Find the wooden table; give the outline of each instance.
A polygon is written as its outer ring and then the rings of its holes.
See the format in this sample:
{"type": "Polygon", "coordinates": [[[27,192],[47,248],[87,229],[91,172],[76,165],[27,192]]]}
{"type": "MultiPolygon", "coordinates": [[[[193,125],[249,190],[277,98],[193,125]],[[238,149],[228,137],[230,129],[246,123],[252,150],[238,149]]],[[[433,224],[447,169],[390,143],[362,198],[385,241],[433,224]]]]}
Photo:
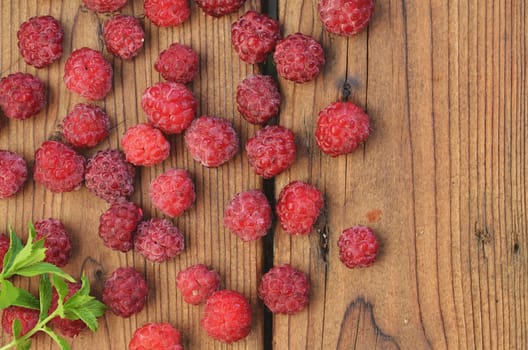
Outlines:
{"type": "MultiPolygon", "coordinates": [[[[149,263],[139,254],[117,252],[104,247],[97,235],[99,215],[109,206],[83,188],[72,193],[54,194],[29,179],[22,193],[0,203],[0,231],[7,231],[9,224],[24,237],[28,221],[51,217],[62,220],[74,239],[74,255],[66,270],[76,277],[85,272],[91,280],[95,295],[100,296],[103,279],[119,266],[133,266],[146,275],[150,289],[147,308],[126,320],[109,313],[101,319],[98,333],[85,332],[71,342],[74,349],[125,349],[133,331],[146,322],[169,321],[183,332],[185,349],[523,349],[528,346],[527,319],[527,169],[527,24],[528,6],[524,1],[478,0],[376,0],[376,11],[368,30],[352,38],[333,37],[323,30],[316,12],[316,1],[278,1],[277,13],[284,35],[299,31],[314,36],[325,48],[328,63],[316,81],[300,85],[279,78],[283,101],[277,122],[295,131],[299,156],[292,169],[265,183],[251,172],[243,148],[232,161],[217,169],[207,169],[194,162],[184,147],[182,135],[171,136],[172,157],[159,166],[139,169],[134,201],[141,204],[147,217],[163,216],[148,200],[148,185],[153,178],[171,166],[190,170],[197,188],[196,206],[173,222],[184,231],[188,246],[183,254],[166,264],[149,263]],[[308,180],[324,192],[326,206],[316,228],[308,237],[290,237],[275,224],[273,233],[259,242],[243,243],[222,226],[222,212],[228,200],[241,189],[262,188],[273,197],[291,180],[308,180]],[[251,300],[255,320],[250,336],[230,346],[209,339],[199,325],[202,307],[186,305],[174,284],[179,270],[201,261],[220,272],[223,288],[239,290],[251,300]],[[313,131],[318,111],[332,101],[347,99],[364,107],[372,118],[372,133],[367,143],[351,155],[332,158],[321,153],[314,141],[313,131]],[[272,266],[288,262],[307,273],[312,283],[311,305],[299,314],[270,316],[255,295],[260,276],[272,266]],[[380,236],[381,248],[378,262],[370,268],[349,270],[339,261],[336,241],[343,228],[358,224],[370,225],[380,236]]],[[[101,27],[108,15],[97,15],[80,5],[81,0],[3,0],[0,4],[0,76],[19,71],[36,74],[47,83],[50,94],[46,110],[30,120],[16,121],[1,117],[0,148],[20,152],[31,165],[36,147],[56,134],[64,115],[82,99],[66,91],[62,80],[64,63],[71,50],[85,46],[101,50],[110,59],[115,71],[113,90],[106,99],[97,103],[109,113],[113,127],[108,141],[83,153],[88,156],[99,149],[116,148],[126,128],[146,120],[139,101],[143,90],[162,78],[151,68],[160,51],[174,42],[187,43],[200,53],[201,71],[191,87],[199,101],[199,115],[217,115],[231,120],[241,136],[241,146],[257,130],[240,117],[234,103],[235,86],[247,75],[269,69],[243,63],[230,47],[230,26],[246,9],[271,10],[274,2],[248,1],[239,13],[217,19],[206,17],[193,2],[191,19],[176,28],[160,29],[143,17],[142,0],[131,0],[121,12],[141,17],[148,37],[143,52],[130,63],[109,56],[101,40],[101,27]],[[16,31],[20,23],[34,15],[50,14],[61,20],[66,32],[63,59],[49,68],[37,70],[25,64],[17,51],[16,31]]],[[[33,349],[54,349],[47,337],[37,337],[33,349]]],[[[19,281],[21,285],[34,290],[36,281],[19,281]]]]}

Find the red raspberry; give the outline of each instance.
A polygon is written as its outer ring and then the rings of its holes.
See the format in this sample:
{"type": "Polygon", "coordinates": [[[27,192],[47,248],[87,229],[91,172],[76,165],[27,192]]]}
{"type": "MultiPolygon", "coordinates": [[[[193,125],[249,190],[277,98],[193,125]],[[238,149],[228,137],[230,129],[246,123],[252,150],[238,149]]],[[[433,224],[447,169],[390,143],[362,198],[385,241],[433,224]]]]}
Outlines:
{"type": "Polygon", "coordinates": [[[149,220],[141,222],[138,226],[134,242],[135,250],[149,260],[153,262],[164,262],[182,253],[185,247],[183,234],[180,231],[171,221],[159,218],[153,218],[149,220]]]}
{"type": "Polygon", "coordinates": [[[257,75],[251,75],[243,80],[237,87],[236,94],[237,109],[246,120],[253,124],[264,124],[270,119],[278,114],[281,101],[281,97],[276,84],[271,76],[257,75]]]}
{"type": "Polygon", "coordinates": [[[355,226],[346,229],[342,232],[338,240],[339,255],[340,259],[348,268],[361,267],[365,267],[369,266],[375,262],[377,256],[379,245],[375,234],[369,227],[363,226],[355,226]]]}
{"type": "Polygon", "coordinates": [[[325,55],[322,47],[313,37],[299,33],[295,33],[287,36],[285,39],[279,41],[276,46],[274,56],[273,56],[278,74],[284,78],[299,83],[303,83],[313,80],[319,74],[325,63],[325,55]]]}
{"type": "Polygon", "coordinates": [[[294,133],[290,130],[279,125],[270,125],[256,132],[254,136],[249,139],[245,147],[249,162],[255,173],[268,179],[277,175],[288,169],[294,163],[296,156],[296,146],[294,133]]]}
{"type": "Polygon", "coordinates": [[[46,89],[44,83],[37,77],[27,73],[14,73],[5,77],[0,80],[0,107],[7,118],[23,120],[29,118],[39,113],[45,107],[47,96],[46,89]]]}
{"type": "Polygon", "coordinates": [[[266,15],[250,10],[240,17],[237,21],[232,24],[231,35],[231,41],[234,48],[237,53],[243,61],[252,64],[264,62],[268,54],[272,52],[275,47],[276,43],[281,37],[279,22],[266,15]]]}
{"type": "Polygon", "coordinates": [[[128,0],[82,0],[87,8],[93,11],[100,12],[113,12],[118,10],[125,6],[128,0]]]}
{"type": "Polygon", "coordinates": [[[256,240],[266,235],[272,224],[272,212],[271,207],[264,193],[258,190],[252,190],[237,193],[230,201],[227,205],[224,212],[224,226],[241,238],[244,242],[256,240]]]}
{"type": "Polygon", "coordinates": [[[170,144],[160,130],[155,128],[151,125],[146,123],[142,123],[127,129],[121,141],[121,145],[126,157],[126,160],[135,165],[140,166],[149,166],[161,163],[163,161],[168,158],[170,150],[170,144]]]}
{"type": "Polygon", "coordinates": [[[134,234],[136,231],[137,226],[143,217],[142,209],[135,203],[122,200],[112,204],[111,207],[101,214],[99,224],[98,233],[106,246],[112,249],[124,252],[131,250],[133,246],[134,234]]]}
{"type": "Polygon", "coordinates": [[[46,249],[46,256],[45,261],[60,267],[62,267],[66,265],[70,259],[72,246],[69,234],[61,221],[51,218],[36,221],[34,225],[36,233],[36,240],[44,239],[44,246],[46,249]]]}
{"type": "Polygon", "coordinates": [[[188,128],[194,118],[197,107],[197,103],[195,98],[191,91],[183,84],[172,82],[158,82],[144,91],[141,101],[141,105],[152,125],[158,128],[167,134],[178,134],[188,128]]]}
{"type": "Polygon", "coordinates": [[[108,93],[112,86],[113,69],[111,65],[99,51],[84,47],[73,51],[67,60],[65,64],[64,80],[67,89],[89,100],[102,100],[108,93]]]}
{"type": "Polygon", "coordinates": [[[175,169],[173,168],[156,177],[149,187],[149,196],[153,206],[159,209],[167,216],[174,217],[180,216],[183,212],[191,207],[196,199],[195,186],[188,172],[181,169],[175,169]]]}
{"type": "Polygon", "coordinates": [[[53,17],[49,16],[35,16],[26,21],[21,24],[17,33],[18,47],[21,54],[26,63],[37,68],[42,68],[51,64],[59,59],[63,52],[62,42],[63,43],[64,32],[60,22],[53,17]]]}
{"type": "Polygon", "coordinates": [[[226,343],[235,342],[244,338],[251,332],[251,309],[250,304],[247,298],[238,292],[230,290],[220,290],[215,292],[207,299],[203,314],[200,323],[210,337],[226,343]]]}
{"type": "MultiPolygon", "coordinates": [[[[81,333],[85,329],[87,328],[86,324],[80,319],[75,320],[71,320],[66,318],[62,318],[58,316],[50,320],[50,325],[57,331],[61,334],[68,337],[74,337],[81,333]]],[[[65,301],[75,294],[81,287],[81,282],[72,283],[67,281],[68,292],[64,300],[65,301]]],[[[58,294],[54,287],[52,293],[52,297],[50,306],[49,311],[50,314],[55,311],[58,305],[58,294]]]]}
{"type": "Polygon", "coordinates": [[[68,192],[79,188],[84,178],[85,166],[85,160],[83,156],[79,154],[69,146],[63,143],[56,141],[44,141],[41,145],[35,152],[34,179],[37,183],[40,183],[53,192],[68,192]]]}
{"type": "Polygon", "coordinates": [[[181,337],[180,332],[169,323],[157,322],[159,323],[148,323],[135,330],[128,347],[128,350],[183,350],[180,339],[181,337]]]}
{"type": "Polygon", "coordinates": [[[145,33],[138,19],[132,16],[126,15],[116,15],[105,23],[103,31],[103,37],[108,51],[114,55],[126,60],[137,56],[143,46],[145,38],[145,33]]]}
{"type": "Polygon", "coordinates": [[[154,69],[161,74],[164,79],[178,83],[186,84],[191,82],[197,74],[199,67],[199,55],[189,46],[177,43],[174,43],[160,53],[154,65],[154,69]]]}
{"type": "Polygon", "coordinates": [[[368,24],[374,10],[374,0],[320,0],[318,4],[318,11],[325,28],[328,32],[340,35],[351,36],[361,32],[368,24]]]}
{"type": "Polygon", "coordinates": [[[27,173],[28,171],[26,161],[17,153],[5,150],[0,150],[0,199],[4,199],[12,196],[19,192],[22,188],[27,179],[27,173]]]}
{"type": "Polygon", "coordinates": [[[7,235],[3,234],[0,234],[0,271],[2,270],[3,266],[4,259],[5,255],[9,249],[10,245],[10,239],[7,235]]]}
{"type": "Polygon", "coordinates": [[[12,325],[14,320],[17,319],[21,322],[21,331],[20,336],[24,335],[35,327],[38,322],[39,318],[39,310],[37,310],[16,306],[10,306],[2,310],[2,325],[4,332],[10,335],[13,335],[12,330],[12,325]]]}
{"type": "Polygon", "coordinates": [[[131,164],[127,162],[123,153],[116,149],[109,149],[96,152],[92,157],[88,159],[85,176],[85,184],[89,191],[108,202],[112,203],[123,199],[127,199],[134,191],[134,187],[135,167],[131,164]]]}
{"type": "Polygon", "coordinates": [[[277,213],[281,226],[286,233],[297,235],[305,235],[310,233],[319,215],[323,205],[323,197],[320,191],[312,185],[299,181],[293,181],[282,189],[280,193],[276,208],[277,213]]]}
{"type": "Polygon", "coordinates": [[[309,303],[310,287],[310,283],[308,278],[305,273],[292,267],[288,264],[283,265],[271,268],[268,272],[263,275],[258,288],[258,295],[272,313],[291,314],[297,313],[306,307],[309,303]]]}
{"type": "Polygon", "coordinates": [[[315,134],[316,142],[323,152],[334,157],[352,152],[363,142],[368,138],[370,130],[370,123],[368,115],[358,106],[350,102],[333,102],[319,113],[315,134]]]}
{"type": "Polygon", "coordinates": [[[214,17],[220,17],[225,15],[236,11],[244,4],[246,0],[196,0],[197,5],[207,14],[214,17]]]}
{"type": "Polygon", "coordinates": [[[187,130],[185,134],[185,143],[193,158],[198,161],[203,165],[207,167],[218,167],[234,157],[238,149],[238,145],[239,141],[238,136],[231,123],[223,118],[212,116],[203,116],[196,119],[187,130]]]}
{"type": "Polygon", "coordinates": [[[66,141],[75,147],[93,147],[109,136],[110,123],[108,115],[102,109],[95,105],[90,104],[78,103],[68,114],[64,119],[62,123],[62,133],[66,141]]]}
{"type": "Polygon", "coordinates": [[[139,312],[143,309],[146,303],[148,294],[148,289],[146,281],[142,274],[133,268],[127,267],[119,267],[112,274],[104,283],[102,294],[102,300],[111,311],[118,316],[127,317],[139,312]]]}
{"type": "Polygon", "coordinates": [[[177,26],[181,24],[189,18],[191,11],[187,0],[145,0],[144,5],[145,16],[150,19],[156,26],[162,27],[177,26]]]}
{"type": "Polygon", "coordinates": [[[179,272],[177,276],[176,282],[178,290],[180,290],[186,303],[196,305],[204,303],[210,295],[219,289],[220,285],[220,275],[214,270],[209,268],[204,264],[195,264],[179,272]]]}

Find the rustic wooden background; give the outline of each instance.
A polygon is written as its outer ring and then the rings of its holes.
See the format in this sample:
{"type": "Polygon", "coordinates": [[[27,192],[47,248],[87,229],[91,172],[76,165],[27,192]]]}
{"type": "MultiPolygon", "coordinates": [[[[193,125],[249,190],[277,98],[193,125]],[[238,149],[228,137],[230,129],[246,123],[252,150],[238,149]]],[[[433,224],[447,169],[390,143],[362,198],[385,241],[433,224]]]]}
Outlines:
{"type": "MultiPolygon", "coordinates": [[[[147,186],[154,177],[170,167],[184,167],[193,174],[198,194],[195,207],[174,222],[186,233],[187,249],[181,256],[166,264],[147,263],[141,256],[110,251],[97,238],[98,217],[108,206],[85,189],[56,195],[29,180],[23,191],[11,199],[0,201],[0,232],[12,225],[24,237],[28,221],[54,216],[64,222],[74,239],[74,255],[67,270],[77,278],[83,271],[92,279],[95,295],[99,295],[103,279],[118,266],[133,266],[145,273],[150,289],[147,309],[126,320],[107,313],[96,334],[85,332],[71,342],[74,349],[125,349],[134,329],[149,321],[169,321],[183,332],[185,349],[523,349],[528,347],[527,208],[527,37],[528,5],[522,0],[377,0],[375,14],[368,30],[353,38],[330,36],[323,30],[316,14],[316,0],[248,1],[240,12],[218,19],[207,18],[193,2],[191,18],[180,27],[159,29],[143,18],[142,0],[131,0],[121,12],[141,17],[147,34],[145,50],[131,63],[110,57],[101,42],[101,27],[108,15],[96,15],[82,7],[79,0],[1,0],[0,5],[0,76],[19,71],[34,73],[47,83],[50,93],[47,109],[29,121],[13,121],[1,116],[0,148],[20,152],[31,165],[36,146],[56,134],[62,118],[81,98],[66,92],[62,79],[65,59],[72,50],[84,46],[102,50],[114,65],[114,88],[107,98],[99,103],[110,115],[113,128],[109,139],[92,151],[117,146],[125,128],[146,120],[138,101],[144,89],[162,78],[151,68],[159,52],[174,42],[187,43],[200,53],[201,71],[191,87],[199,100],[199,113],[219,115],[233,121],[243,143],[257,130],[243,120],[234,107],[235,85],[249,73],[271,70],[242,63],[230,47],[230,24],[247,9],[276,12],[284,35],[299,31],[313,36],[323,44],[327,55],[327,65],[316,81],[301,85],[278,79],[284,100],[276,122],[295,130],[300,154],[291,170],[266,183],[251,173],[244,152],[219,169],[206,169],[192,160],[184,147],[181,135],[169,137],[173,146],[171,158],[158,166],[140,169],[134,200],[141,204],[147,216],[161,216],[148,201],[147,186]],[[259,242],[243,243],[223,228],[221,216],[226,203],[237,191],[263,187],[273,198],[287,182],[298,179],[312,182],[324,192],[327,208],[309,237],[291,237],[275,227],[274,233],[259,242]],[[244,340],[228,346],[212,340],[198,326],[202,307],[185,305],[175,286],[175,274],[187,266],[201,261],[220,271],[223,287],[240,291],[251,300],[255,320],[251,334],[244,340]],[[364,107],[372,118],[372,134],[367,143],[351,155],[334,158],[321,154],[314,142],[313,131],[318,110],[339,99],[349,99],[364,107]],[[260,275],[272,265],[287,262],[309,274],[313,289],[310,306],[300,314],[271,316],[255,296],[260,275]],[[22,61],[16,46],[16,31],[20,23],[32,16],[50,14],[61,20],[66,32],[63,59],[49,68],[36,70],[22,61]],[[367,223],[380,235],[381,251],[378,262],[368,269],[349,270],[340,263],[336,246],[337,236],[345,227],[367,223]]],[[[47,337],[37,337],[34,349],[55,349],[47,337]]],[[[19,281],[23,285],[35,289],[36,282],[19,281]]]]}

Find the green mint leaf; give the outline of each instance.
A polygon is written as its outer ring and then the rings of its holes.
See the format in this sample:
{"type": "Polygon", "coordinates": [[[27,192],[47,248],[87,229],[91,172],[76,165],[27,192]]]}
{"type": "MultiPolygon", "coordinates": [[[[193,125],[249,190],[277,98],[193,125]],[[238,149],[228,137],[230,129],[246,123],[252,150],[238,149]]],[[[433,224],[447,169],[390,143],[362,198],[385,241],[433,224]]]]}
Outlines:
{"type": "MultiPolygon", "coordinates": [[[[25,246],[15,254],[11,253],[9,257],[7,268],[4,268],[3,275],[4,278],[8,278],[18,273],[19,270],[43,261],[45,258],[45,253],[46,249],[44,246],[44,240],[42,239],[35,242],[34,241],[36,234],[35,230],[32,224],[30,224],[29,235],[25,246]]],[[[15,253],[18,249],[17,246],[20,241],[11,229],[10,238],[15,240],[13,244],[15,245],[15,253]]],[[[10,251],[11,249],[11,243],[10,245],[10,251]]]]}
{"type": "Polygon", "coordinates": [[[13,305],[18,306],[34,309],[39,309],[39,301],[30,293],[23,289],[15,287],[11,282],[7,280],[1,281],[0,300],[0,309],[3,309],[13,305]]]}
{"type": "Polygon", "coordinates": [[[48,312],[51,304],[52,296],[52,286],[49,278],[47,274],[41,276],[39,284],[39,289],[40,311],[39,320],[42,321],[48,316],[48,312]]]}
{"type": "Polygon", "coordinates": [[[9,270],[13,263],[16,257],[22,249],[23,245],[20,239],[16,234],[12,228],[9,228],[10,246],[4,257],[2,276],[5,276],[5,272],[9,270]]]}
{"type": "Polygon", "coordinates": [[[18,319],[14,319],[12,325],[12,333],[15,339],[19,339],[22,330],[22,326],[20,320],[18,319]]]}
{"type": "Polygon", "coordinates": [[[59,346],[61,350],[71,350],[71,348],[70,346],[65,339],[61,337],[49,328],[44,326],[42,330],[52,338],[59,346]]]}
{"type": "Polygon", "coordinates": [[[30,350],[31,346],[31,338],[30,338],[23,340],[24,341],[18,343],[17,346],[16,350],[30,350]]]}
{"type": "Polygon", "coordinates": [[[24,267],[17,270],[15,274],[26,277],[32,277],[41,275],[45,274],[49,274],[56,275],[71,282],[75,282],[73,278],[65,272],[56,266],[52,264],[45,262],[38,262],[33,265],[24,267]]]}
{"type": "Polygon", "coordinates": [[[64,311],[66,318],[73,319],[81,319],[92,331],[96,331],[98,327],[97,317],[103,316],[106,310],[106,306],[94,297],[89,295],[90,291],[90,285],[88,279],[83,275],[81,278],[82,283],[81,288],[64,303],[64,311]]]}
{"type": "Polygon", "coordinates": [[[97,319],[92,312],[88,309],[80,308],[82,309],[74,309],[70,311],[74,314],[75,314],[75,319],[79,319],[83,321],[88,327],[88,328],[94,332],[97,331],[98,327],[98,323],[97,319]]]}

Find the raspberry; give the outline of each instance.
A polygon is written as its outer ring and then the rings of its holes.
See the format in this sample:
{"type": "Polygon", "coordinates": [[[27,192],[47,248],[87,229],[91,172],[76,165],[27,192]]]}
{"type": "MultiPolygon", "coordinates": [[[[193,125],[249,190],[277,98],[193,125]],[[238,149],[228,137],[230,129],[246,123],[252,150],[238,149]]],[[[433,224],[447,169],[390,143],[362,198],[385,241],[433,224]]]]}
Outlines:
{"type": "Polygon", "coordinates": [[[207,299],[203,314],[200,323],[210,337],[226,343],[231,343],[245,338],[251,332],[251,311],[250,304],[247,298],[238,292],[230,290],[220,290],[215,292],[207,299]]]}
{"type": "Polygon", "coordinates": [[[293,181],[283,188],[279,195],[279,198],[276,207],[277,214],[283,230],[290,234],[304,235],[309,234],[321,211],[323,204],[323,197],[320,191],[312,185],[299,181],[293,181]]]}
{"type": "Polygon", "coordinates": [[[209,268],[204,264],[197,264],[180,271],[177,275],[176,283],[178,290],[180,290],[186,303],[196,305],[204,303],[210,295],[219,289],[220,283],[220,275],[214,270],[209,268]]]}
{"type": "Polygon", "coordinates": [[[103,110],[97,106],[90,104],[78,103],[68,114],[64,119],[62,123],[62,134],[67,142],[76,147],[93,147],[109,136],[110,123],[108,115],[103,110]]]}
{"type": "Polygon", "coordinates": [[[45,261],[60,267],[65,266],[70,259],[72,246],[69,234],[61,221],[51,218],[36,221],[34,225],[36,233],[36,240],[44,239],[44,246],[46,249],[46,256],[45,261]]]}
{"type": "Polygon", "coordinates": [[[180,332],[169,323],[160,322],[156,323],[148,323],[135,330],[128,347],[128,350],[183,350],[180,339],[181,337],[180,332]]]}
{"type": "Polygon", "coordinates": [[[374,10],[374,0],[320,0],[318,4],[318,10],[320,18],[323,23],[326,30],[330,33],[347,36],[352,36],[362,31],[368,24],[374,10]]]}
{"type": "Polygon", "coordinates": [[[198,161],[203,165],[207,167],[218,167],[234,157],[238,149],[238,136],[231,123],[225,119],[213,116],[203,116],[196,119],[187,130],[185,134],[185,143],[193,158],[198,161]]]}
{"type": "Polygon", "coordinates": [[[153,206],[157,208],[170,217],[176,217],[181,215],[186,210],[192,206],[196,198],[195,189],[194,184],[188,172],[181,169],[170,169],[158,176],[157,176],[151,184],[149,190],[149,196],[153,206]]]}
{"type": "Polygon", "coordinates": [[[154,65],[154,69],[161,74],[164,79],[175,82],[184,84],[189,83],[193,80],[197,73],[199,68],[199,56],[193,49],[188,46],[177,43],[174,43],[160,53],[154,65]]]}
{"type": "Polygon", "coordinates": [[[126,252],[132,249],[134,236],[137,226],[144,216],[142,210],[136,203],[125,201],[117,201],[111,205],[111,207],[101,214],[99,222],[98,234],[102,239],[105,245],[110,248],[119,251],[126,252]]]}
{"type": "Polygon", "coordinates": [[[26,63],[37,68],[42,68],[51,64],[59,59],[63,53],[63,49],[62,45],[64,34],[63,28],[58,20],[51,16],[38,16],[32,17],[21,24],[17,33],[18,47],[21,54],[26,63]]]}
{"type": "Polygon", "coordinates": [[[376,259],[379,245],[375,234],[369,227],[363,226],[355,226],[346,229],[342,232],[338,240],[339,255],[340,259],[348,268],[361,267],[367,267],[374,263],[376,259]]]}
{"type": "Polygon", "coordinates": [[[370,124],[368,115],[358,106],[350,102],[334,102],[329,105],[319,113],[315,134],[316,142],[323,152],[334,157],[352,152],[363,142],[368,138],[370,130],[370,124]]]}
{"type": "Polygon", "coordinates": [[[0,107],[7,118],[23,120],[29,118],[39,113],[45,107],[47,96],[46,89],[44,83],[37,77],[27,73],[14,73],[5,77],[0,80],[0,107]]]}
{"type": "Polygon", "coordinates": [[[27,179],[27,175],[28,171],[26,161],[17,153],[5,150],[0,150],[0,199],[4,199],[12,196],[19,192],[22,188],[27,179]]]}
{"type": "Polygon", "coordinates": [[[194,118],[197,107],[197,103],[191,91],[183,84],[172,82],[159,82],[148,88],[144,91],[141,101],[141,105],[146,114],[147,118],[153,125],[167,134],[179,134],[189,127],[194,118]]]}
{"type": "Polygon", "coordinates": [[[176,26],[181,24],[189,18],[191,11],[187,0],[145,0],[144,5],[145,16],[150,19],[156,26],[163,27],[176,26]]]}
{"type": "Polygon", "coordinates": [[[244,4],[246,0],[196,0],[196,2],[202,9],[206,14],[215,17],[220,17],[225,15],[236,11],[244,4]]]}
{"type": "Polygon", "coordinates": [[[108,93],[112,86],[113,69],[110,64],[99,51],[84,47],[76,50],[71,53],[65,64],[64,80],[67,89],[89,100],[102,100],[108,93]]]}
{"type": "MultiPolygon", "coordinates": [[[[50,320],[50,325],[57,331],[63,335],[69,337],[74,337],[81,333],[87,326],[83,321],[79,319],[75,320],[71,320],[66,318],[62,318],[58,316],[50,320]]],[[[68,292],[64,300],[65,301],[75,294],[81,287],[81,282],[72,283],[67,281],[68,292]]],[[[49,311],[50,314],[55,311],[58,305],[58,294],[55,288],[53,288],[52,293],[52,297],[50,306],[49,311]]]]}
{"type": "Polygon", "coordinates": [[[138,55],[143,46],[145,38],[145,33],[138,19],[132,16],[126,15],[116,15],[105,23],[103,31],[103,38],[108,51],[112,54],[126,60],[130,59],[138,55]]]}
{"type": "Polygon", "coordinates": [[[320,72],[325,63],[325,55],[322,47],[313,37],[299,33],[295,33],[287,36],[285,39],[281,40],[277,43],[273,57],[275,62],[278,74],[284,78],[299,83],[303,83],[313,80],[320,72]]]}
{"type": "Polygon", "coordinates": [[[268,179],[273,177],[288,169],[294,163],[296,156],[296,146],[294,133],[290,130],[279,125],[270,125],[256,132],[254,136],[249,139],[245,147],[249,162],[255,173],[268,179]]]}
{"type": "Polygon", "coordinates": [[[160,130],[155,128],[151,125],[146,123],[142,123],[127,129],[121,141],[121,145],[126,157],[126,160],[135,165],[140,166],[149,166],[161,163],[163,161],[168,158],[170,150],[170,144],[160,130]]]}
{"type": "Polygon", "coordinates": [[[224,226],[241,238],[244,242],[256,240],[265,235],[266,235],[272,224],[272,212],[271,207],[264,193],[258,190],[251,190],[237,193],[230,201],[227,205],[224,212],[224,226]]]}
{"type": "Polygon", "coordinates": [[[176,226],[169,220],[158,218],[154,218],[142,222],[138,225],[134,243],[135,250],[149,260],[153,262],[164,262],[180,254],[184,249],[184,236],[176,226]]]}
{"type": "Polygon", "coordinates": [[[297,313],[306,307],[309,303],[310,287],[310,283],[308,278],[305,273],[292,267],[288,264],[274,267],[263,275],[258,288],[258,295],[272,313],[291,314],[297,313]]]}
{"type": "Polygon", "coordinates": [[[85,158],[69,146],[63,143],[56,141],[44,141],[41,145],[35,152],[34,179],[37,183],[40,183],[53,192],[68,192],[79,188],[84,178],[85,166],[85,158]]]}
{"type": "Polygon", "coordinates": [[[2,325],[4,332],[10,335],[13,335],[12,328],[13,322],[16,318],[20,321],[21,325],[21,329],[20,336],[24,335],[35,327],[39,319],[39,310],[37,310],[16,306],[10,306],[2,310],[2,325]]]}
{"type": "Polygon", "coordinates": [[[118,316],[129,317],[134,314],[140,312],[146,304],[148,293],[148,289],[146,281],[142,274],[133,268],[129,267],[119,267],[112,274],[104,283],[102,294],[102,300],[111,311],[118,316]]]}
{"type": "Polygon", "coordinates": [[[109,149],[96,152],[87,162],[85,178],[85,186],[93,193],[107,202],[112,203],[123,199],[127,199],[134,191],[134,186],[135,168],[131,163],[127,162],[123,153],[116,149],[109,149]]]}
{"type": "Polygon", "coordinates": [[[87,8],[93,11],[100,12],[111,12],[116,11],[124,7],[128,0],[82,0],[87,8]]]}
{"type": "Polygon", "coordinates": [[[10,240],[8,236],[4,234],[0,234],[0,271],[2,270],[3,266],[4,259],[5,255],[8,250],[10,246],[10,240]]]}
{"type": "Polygon", "coordinates": [[[281,101],[281,97],[276,84],[271,76],[257,75],[251,75],[243,80],[237,87],[236,94],[237,109],[246,120],[253,124],[264,124],[270,119],[278,114],[281,101]]]}
{"type": "Polygon", "coordinates": [[[277,41],[281,38],[281,35],[278,21],[275,20],[266,15],[251,10],[248,11],[235,22],[232,24],[231,33],[231,42],[236,52],[244,62],[252,64],[264,62],[268,54],[273,51],[277,41]]]}

